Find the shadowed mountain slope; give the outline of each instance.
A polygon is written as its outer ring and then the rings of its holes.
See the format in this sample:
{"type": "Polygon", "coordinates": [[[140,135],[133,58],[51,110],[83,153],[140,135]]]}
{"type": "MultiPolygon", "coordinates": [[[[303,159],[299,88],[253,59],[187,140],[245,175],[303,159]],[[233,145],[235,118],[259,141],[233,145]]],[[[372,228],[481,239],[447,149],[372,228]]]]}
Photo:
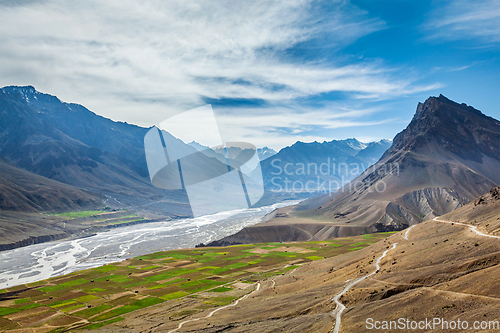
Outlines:
{"type": "Polygon", "coordinates": [[[95,208],[102,208],[104,195],[100,197],[94,193],[78,189],[73,187],[29,172],[17,167],[5,159],[0,154],[0,210],[32,212],[39,211],[57,211],[80,210],[95,208]]]}
{"type": "Polygon", "coordinates": [[[143,140],[148,129],[121,122],[116,122],[97,115],[80,105],[61,102],[57,97],[38,92],[32,86],[20,87],[11,86],[0,89],[0,153],[17,166],[36,174],[67,184],[107,195],[109,199],[107,204],[119,207],[139,207],[148,204],[148,208],[162,214],[190,215],[190,210],[186,205],[187,199],[183,191],[167,191],[151,186],[145,157],[143,140]],[[150,204],[158,201],[156,206],[150,204]]]}

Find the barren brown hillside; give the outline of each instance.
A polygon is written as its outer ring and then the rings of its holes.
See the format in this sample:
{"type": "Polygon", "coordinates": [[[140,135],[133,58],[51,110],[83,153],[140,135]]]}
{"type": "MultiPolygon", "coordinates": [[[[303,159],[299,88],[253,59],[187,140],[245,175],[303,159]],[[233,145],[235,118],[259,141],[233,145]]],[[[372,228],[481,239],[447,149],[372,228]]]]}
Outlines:
{"type": "Polygon", "coordinates": [[[500,151],[497,146],[500,141],[500,122],[467,105],[453,102],[442,95],[438,97],[431,97],[419,105],[411,123],[394,138],[392,145],[376,164],[334,194],[309,199],[296,206],[291,212],[289,208],[278,210],[270,221],[245,229],[214,244],[232,244],[264,241],[260,236],[275,233],[280,240],[288,241],[309,239],[313,240],[383,231],[401,230],[409,226],[440,216],[466,204],[500,183],[500,151]]]}
{"type": "Polygon", "coordinates": [[[445,220],[473,224],[477,226],[486,232],[493,235],[500,235],[500,187],[496,187],[491,189],[488,193],[480,197],[468,204],[441,217],[445,220]]]}

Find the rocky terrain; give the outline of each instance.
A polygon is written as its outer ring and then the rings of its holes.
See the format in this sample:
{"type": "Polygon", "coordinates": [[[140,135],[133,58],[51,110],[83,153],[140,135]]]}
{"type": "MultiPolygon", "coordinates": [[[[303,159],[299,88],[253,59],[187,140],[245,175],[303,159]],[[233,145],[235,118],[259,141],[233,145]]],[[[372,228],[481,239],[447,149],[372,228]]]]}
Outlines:
{"type": "Polygon", "coordinates": [[[418,105],[416,113],[408,127],[395,137],[392,145],[375,165],[335,193],[307,200],[292,209],[278,210],[270,221],[257,225],[236,235],[225,238],[222,243],[258,242],[261,234],[266,234],[267,230],[260,232],[253,228],[259,228],[280,230],[278,239],[291,241],[301,239],[319,240],[334,236],[393,230],[401,230],[407,227],[447,213],[466,204],[500,183],[500,150],[497,143],[500,142],[500,122],[465,104],[458,104],[442,96],[432,97],[418,105]]]}
{"type": "Polygon", "coordinates": [[[347,186],[327,203],[318,202],[314,199],[299,208],[301,216],[311,216],[330,219],[350,225],[357,224],[364,225],[370,230],[400,229],[419,222],[431,219],[448,212],[474,199],[494,186],[500,183],[500,176],[497,171],[500,167],[500,150],[495,142],[500,141],[500,122],[465,104],[458,104],[441,96],[429,98],[425,103],[418,105],[416,114],[407,128],[395,137],[391,147],[368,173],[366,172],[353,182],[352,189],[347,186]]]}
{"type": "Polygon", "coordinates": [[[442,219],[455,222],[471,224],[492,235],[500,235],[500,187],[493,188],[487,193],[474,200],[468,204],[441,217],[442,219]]]}

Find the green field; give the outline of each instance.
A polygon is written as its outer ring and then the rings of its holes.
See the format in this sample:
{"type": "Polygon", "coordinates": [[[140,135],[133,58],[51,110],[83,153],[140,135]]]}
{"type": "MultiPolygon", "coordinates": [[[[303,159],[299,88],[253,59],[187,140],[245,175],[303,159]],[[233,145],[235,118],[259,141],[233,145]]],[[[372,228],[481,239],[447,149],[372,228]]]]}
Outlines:
{"type": "Polygon", "coordinates": [[[93,210],[90,210],[86,211],[71,212],[55,214],[52,215],[65,217],[72,218],[86,217],[98,215],[107,212],[105,211],[93,210]]]}
{"type": "Polygon", "coordinates": [[[199,310],[228,304],[248,290],[238,294],[232,285],[237,281],[251,283],[278,274],[282,274],[301,264],[330,257],[363,248],[388,236],[387,233],[315,242],[271,243],[217,248],[203,248],[169,251],[152,254],[31,284],[18,286],[0,291],[0,328],[6,331],[26,327],[43,326],[50,327],[55,332],[70,328],[82,328],[97,329],[105,325],[121,321],[130,312],[167,302],[175,302],[182,298],[189,297],[198,299],[203,305],[199,310]]]}
{"type": "Polygon", "coordinates": [[[60,222],[65,223],[63,228],[75,228],[77,229],[97,227],[98,228],[102,227],[106,228],[111,227],[116,227],[125,224],[137,222],[150,222],[152,221],[131,213],[124,210],[89,210],[85,211],[69,212],[50,215],[60,218],[60,222]]]}

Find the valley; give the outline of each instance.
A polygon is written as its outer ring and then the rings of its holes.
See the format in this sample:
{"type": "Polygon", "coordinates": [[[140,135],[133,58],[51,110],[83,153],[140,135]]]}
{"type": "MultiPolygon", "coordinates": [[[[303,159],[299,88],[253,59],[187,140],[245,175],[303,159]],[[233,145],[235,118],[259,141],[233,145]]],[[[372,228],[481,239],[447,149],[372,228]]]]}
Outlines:
{"type": "MultiPolygon", "coordinates": [[[[1,274],[0,313],[1,323],[8,331],[59,332],[70,330],[110,332],[250,332],[286,331],[291,332],[365,332],[374,329],[403,329],[437,318],[430,331],[453,332],[449,324],[486,325],[500,325],[498,271],[500,264],[500,192],[497,170],[500,165],[498,151],[492,148],[500,133],[500,123],[471,107],[453,102],[442,96],[430,98],[418,107],[413,120],[378,161],[336,192],[298,202],[288,202],[236,212],[229,212],[183,220],[180,214],[169,220],[153,208],[165,203],[161,197],[137,200],[134,206],[126,198],[101,192],[103,203],[116,206],[112,208],[47,213],[35,205],[31,213],[12,210],[10,219],[21,214],[42,216],[57,240],[57,230],[72,230],[69,234],[83,236],[82,231],[95,236],[56,243],[50,246],[39,244],[3,253],[5,268],[24,257],[24,265],[1,274]]],[[[325,156],[300,162],[291,158],[284,160],[290,149],[285,149],[263,161],[300,181],[306,181],[305,169],[325,156]]],[[[314,147],[343,150],[347,162],[369,147],[353,139],[308,145],[297,144],[301,153],[314,147]]],[[[304,195],[299,191],[292,195],[277,193],[281,199],[304,195]]],[[[171,212],[184,210],[181,206],[169,205],[171,212]]]]}
{"type": "MultiPolygon", "coordinates": [[[[210,332],[286,331],[294,332],[366,332],[389,325],[411,325],[435,319],[429,332],[454,332],[449,323],[476,326],[483,331],[494,331],[500,323],[498,273],[500,265],[500,236],[490,234],[486,229],[496,230],[500,225],[489,220],[481,223],[465,220],[458,222],[452,212],[441,217],[415,225],[403,231],[308,242],[274,243],[176,250],[145,255],[93,269],[2,290],[0,306],[4,325],[17,333],[16,325],[34,328],[34,332],[59,332],[58,328],[81,328],[87,332],[185,332],[189,331],[210,332]]],[[[497,187],[460,209],[481,215],[486,212],[500,216],[497,187]]]]}
{"type": "Polygon", "coordinates": [[[500,6],[500,0],[397,1],[393,0],[133,1],[0,0],[0,325],[0,333],[229,333],[500,332],[500,6]]]}
{"type": "MultiPolygon", "coordinates": [[[[435,332],[454,332],[458,323],[467,323],[472,331],[496,331],[500,324],[498,285],[497,277],[500,261],[500,239],[491,237],[483,230],[486,224],[494,228],[500,226],[498,222],[493,226],[488,222],[479,227],[484,235],[477,233],[446,215],[438,219],[424,222],[392,235],[364,249],[301,265],[288,274],[277,276],[270,281],[260,280],[260,288],[254,287],[251,295],[233,307],[224,309],[207,318],[208,311],[192,317],[196,321],[187,321],[178,331],[216,332],[220,331],[237,332],[262,331],[315,332],[368,332],[377,327],[383,330],[384,325],[403,324],[410,326],[401,329],[410,329],[412,325],[438,318],[426,331],[435,332]]],[[[178,327],[173,319],[158,319],[158,314],[163,312],[142,310],[139,314],[133,315],[107,329],[102,328],[104,332],[129,332],[138,327],[145,331],[168,332],[178,327]],[[163,323],[147,330],[142,323],[163,323]]],[[[499,200],[494,200],[480,207],[484,211],[493,211],[499,200]]],[[[473,209],[473,202],[462,209],[473,209]]],[[[483,198],[482,202],[488,199],[489,193],[483,198]]],[[[497,217],[500,211],[496,210],[497,217]]]]}
{"type": "MultiPolygon", "coordinates": [[[[35,332],[62,331],[69,328],[103,329],[115,323],[124,323],[125,318],[132,318],[134,330],[153,329],[160,332],[175,329],[184,318],[210,311],[216,319],[221,312],[212,312],[214,308],[233,304],[234,300],[246,301],[252,297],[251,291],[255,288],[268,292],[274,290],[273,281],[280,276],[290,276],[298,267],[344,253],[354,252],[387,237],[387,234],[375,234],[346,239],[339,239],[322,242],[292,243],[271,243],[219,248],[186,249],[148,254],[116,263],[55,278],[5,289],[0,291],[0,321],[4,330],[15,332],[21,327],[30,328],[35,332]],[[138,323],[135,318],[142,318],[145,313],[156,320],[138,323]],[[170,322],[161,322],[168,317],[170,322]]],[[[185,322],[186,327],[192,322],[185,322]]]]}
{"type": "MultiPolygon", "coordinates": [[[[81,105],[63,102],[55,96],[39,92],[32,86],[10,86],[0,89],[0,232],[0,251],[55,240],[84,237],[116,227],[148,222],[184,219],[193,216],[185,190],[165,190],[152,185],[148,172],[144,150],[144,137],[149,129],[101,117],[81,105]],[[53,214],[83,211],[94,210],[109,214],[113,211],[127,210],[128,214],[112,213],[117,216],[108,222],[105,215],[97,217],[64,221],[62,217],[53,214]]],[[[292,181],[303,180],[334,181],[336,188],[359,174],[380,157],[389,145],[389,141],[385,140],[365,144],[355,139],[346,139],[320,143],[307,143],[299,142],[278,152],[266,147],[258,150],[262,161],[265,190],[264,195],[255,207],[269,206],[279,202],[308,198],[329,189],[318,185],[307,192],[304,188],[277,191],[273,188],[274,166],[298,162],[320,165],[324,162],[334,159],[340,164],[352,163],[356,169],[348,172],[342,168],[334,168],[323,175],[314,170],[304,176],[294,163],[292,181]]],[[[187,151],[193,153],[201,149],[207,154],[189,173],[195,175],[226,159],[222,151],[209,149],[194,142],[186,144],[166,132],[162,134],[175,141],[187,151]]],[[[231,147],[228,151],[233,159],[246,152],[237,147],[231,147]]]]}
{"type": "Polygon", "coordinates": [[[224,212],[217,214],[188,219],[180,219],[168,221],[163,220],[159,221],[144,220],[125,211],[99,213],[94,211],[60,214],[51,218],[58,218],[62,230],[79,227],[82,232],[75,237],[51,242],[35,244],[28,244],[22,247],[0,252],[0,288],[38,281],[48,278],[124,260],[136,256],[167,250],[193,247],[234,233],[242,228],[256,223],[269,212],[284,205],[297,203],[292,201],[275,205],[243,210],[224,212]]]}

